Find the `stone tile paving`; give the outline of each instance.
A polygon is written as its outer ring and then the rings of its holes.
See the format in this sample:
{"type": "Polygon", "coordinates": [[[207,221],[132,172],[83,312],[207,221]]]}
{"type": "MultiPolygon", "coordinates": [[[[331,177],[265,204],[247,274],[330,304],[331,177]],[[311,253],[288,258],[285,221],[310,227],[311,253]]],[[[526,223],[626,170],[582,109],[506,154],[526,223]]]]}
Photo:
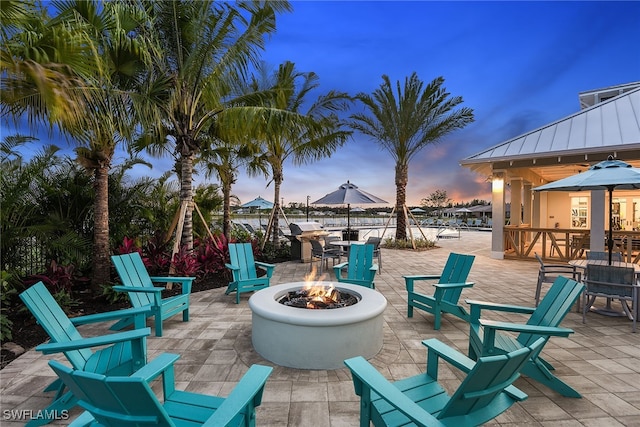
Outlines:
{"type": "MultiPolygon", "coordinates": [[[[243,295],[239,306],[234,303],[236,297],[224,295],[223,289],[192,294],[191,322],[183,323],[179,315],[165,322],[165,336],[148,338],[149,359],[163,352],[179,353],[181,357],[176,366],[177,387],[195,392],[226,396],[251,364],[258,363],[274,366],[274,371],[267,383],[262,404],[257,411],[257,424],[264,426],[357,426],[359,405],[348,370],[302,370],[275,366],[255,352],[251,344],[251,312],[247,303],[249,295],[243,295]]],[[[540,425],[587,426],[640,426],[640,333],[631,334],[631,322],[626,319],[589,314],[585,325],[579,312],[571,311],[562,324],[576,332],[569,338],[552,338],[543,351],[544,357],[554,365],[557,374],[584,395],[582,399],[565,398],[526,378],[519,378],[515,384],[529,395],[529,399],[514,406],[489,424],[500,426],[540,425]]],[[[490,259],[490,233],[467,232],[459,239],[441,240],[438,249],[421,252],[412,252],[383,249],[384,268],[377,277],[376,288],[389,300],[385,315],[383,348],[371,361],[386,377],[395,380],[423,371],[426,352],[420,341],[435,337],[466,354],[468,343],[468,325],[457,318],[445,315],[439,331],[433,331],[433,318],[417,309],[412,319],[406,318],[406,295],[402,274],[438,274],[451,251],[476,254],[476,260],[468,278],[476,284],[463,292],[463,298],[532,306],[533,302],[538,264],[534,262],[490,259]]],[[[9,419],[10,410],[36,410],[46,407],[52,395],[41,391],[55,376],[46,364],[50,358],[30,350],[0,372],[0,404],[3,416],[1,426],[24,425],[9,419]]],[[[278,265],[271,283],[276,284],[302,280],[310,265],[294,261],[278,265]]],[[[444,364],[441,368],[441,381],[451,391],[460,383],[460,373],[444,364]]],[[[90,325],[80,330],[86,335],[104,333],[105,329],[90,325]]],[[[419,286],[426,293],[432,293],[430,284],[420,282],[419,286]]],[[[495,315],[496,319],[517,319],[510,315],[495,315]]],[[[68,421],[58,420],[52,425],[66,425],[68,421]]],[[[72,417],[80,412],[74,409],[72,417]]]]}

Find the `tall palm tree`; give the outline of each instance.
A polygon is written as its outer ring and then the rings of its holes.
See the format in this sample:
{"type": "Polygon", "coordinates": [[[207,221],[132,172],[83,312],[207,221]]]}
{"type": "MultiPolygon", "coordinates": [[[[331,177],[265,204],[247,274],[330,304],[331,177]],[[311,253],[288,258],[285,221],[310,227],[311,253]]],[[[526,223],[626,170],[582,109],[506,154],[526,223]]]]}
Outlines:
{"type": "Polygon", "coordinates": [[[451,97],[443,86],[444,78],[438,77],[425,86],[415,72],[405,80],[404,91],[398,80],[395,94],[389,76],[383,75],[383,84],[371,94],[359,93],[355,98],[363,103],[369,114],[357,113],[351,115],[350,127],[370,137],[393,157],[395,161],[396,207],[397,217],[396,240],[406,240],[406,219],[404,212],[409,163],[416,154],[429,145],[442,141],[444,137],[455,130],[463,128],[474,120],[473,110],[465,107],[455,109],[464,101],[460,96],[451,97]]]}
{"type": "Polygon", "coordinates": [[[94,177],[95,198],[94,203],[94,237],[92,287],[97,291],[100,285],[110,281],[108,201],[108,175],[116,146],[128,137],[134,126],[128,92],[135,89],[140,71],[145,68],[144,58],[147,51],[143,38],[138,36],[148,21],[143,10],[130,2],[70,1],[54,3],[58,15],[49,20],[46,7],[31,15],[30,19],[23,19],[3,46],[2,59],[12,58],[6,73],[11,77],[5,84],[9,90],[7,96],[3,96],[2,105],[16,117],[25,114],[33,125],[40,121],[55,125],[78,144],[76,151],[79,161],[94,177]]]}
{"type": "Polygon", "coordinates": [[[264,92],[268,95],[261,100],[261,105],[270,107],[263,117],[260,141],[263,145],[261,158],[269,166],[271,178],[274,185],[274,210],[271,237],[274,244],[278,243],[278,225],[280,206],[280,191],[284,176],[284,164],[290,158],[295,165],[306,164],[325,157],[330,157],[333,152],[348,140],[352,132],[344,129],[337,112],[347,109],[352,99],[344,93],[331,91],[319,96],[313,101],[308,99],[319,86],[319,78],[315,73],[297,71],[294,63],[287,61],[279,66],[276,72],[270,77],[266,71],[264,64],[252,78],[250,88],[256,93],[264,92]]]}
{"type": "Polygon", "coordinates": [[[94,209],[94,236],[92,286],[97,291],[100,285],[110,282],[109,184],[109,173],[116,147],[130,139],[136,123],[132,107],[131,94],[141,90],[141,76],[149,63],[147,40],[141,36],[147,23],[147,18],[143,10],[134,5],[123,2],[99,2],[78,0],[62,3],[58,18],[62,23],[75,22],[86,29],[100,58],[95,71],[86,81],[85,124],[81,126],[66,127],[65,131],[79,143],[76,152],[78,162],[93,175],[95,192],[94,209]]]}
{"type": "Polygon", "coordinates": [[[160,0],[149,3],[149,10],[160,47],[158,62],[150,77],[156,90],[164,86],[168,94],[167,98],[150,99],[146,111],[149,119],[142,145],[157,154],[168,148],[175,151],[180,161],[181,200],[187,207],[181,239],[182,245],[190,249],[193,245],[192,203],[193,199],[193,170],[194,164],[204,145],[211,141],[205,134],[222,113],[226,115],[225,123],[240,127],[252,123],[253,110],[235,106],[232,101],[230,90],[244,79],[248,64],[257,63],[267,35],[275,31],[276,13],[291,10],[288,1],[252,1],[232,3],[211,1],[160,0]]]}

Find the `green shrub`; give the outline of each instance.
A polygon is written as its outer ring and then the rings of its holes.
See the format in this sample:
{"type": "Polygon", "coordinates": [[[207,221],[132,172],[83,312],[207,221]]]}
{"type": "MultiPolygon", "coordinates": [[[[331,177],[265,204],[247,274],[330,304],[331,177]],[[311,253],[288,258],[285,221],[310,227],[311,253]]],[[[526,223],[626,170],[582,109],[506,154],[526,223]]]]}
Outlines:
{"type": "MultiPolygon", "coordinates": [[[[411,240],[396,240],[390,237],[385,239],[383,245],[385,248],[396,249],[413,249],[413,245],[411,240]]],[[[428,249],[436,247],[436,241],[422,238],[417,238],[419,239],[414,239],[416,249],[428,249]]]]}
{"type": "Polygon", "coordinates": [[[3,341],[12,339],[12,329],[13,323],[6,314],[8,304],[9,304],[11,296],[15,295],[17,291],[10,282],[11,275],[4,270],[0,272],[0,284],[1,288],[0,299],[0,340],[3,341]]]}

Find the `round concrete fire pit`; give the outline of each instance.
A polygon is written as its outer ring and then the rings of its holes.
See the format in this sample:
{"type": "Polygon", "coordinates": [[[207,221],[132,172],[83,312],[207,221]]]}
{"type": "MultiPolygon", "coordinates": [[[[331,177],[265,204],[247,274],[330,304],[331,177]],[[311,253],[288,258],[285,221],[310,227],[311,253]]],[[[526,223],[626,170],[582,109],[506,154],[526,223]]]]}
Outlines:
{"type": "Polygon", "coordinates": [[[334,285],[338,290],[353,294],[360,300],[352,306],[330,309],[307,309],[287,306],[277,302],[288,292],[305,287],[306,282],[295,282],[270,287],[256,292],[249,300],[249,305],[252,311],[252,340],[254,348],[264,358],[281,366],[303,369],[334,369],[343,368],[345,359],[359,355],[368,358],[375,356],[382,349],[383,339],[383,315],[387,302],[383,295],[374,290],[360,286],[333,282],[319,282],[315,284],[327,286],[334,285]]]}

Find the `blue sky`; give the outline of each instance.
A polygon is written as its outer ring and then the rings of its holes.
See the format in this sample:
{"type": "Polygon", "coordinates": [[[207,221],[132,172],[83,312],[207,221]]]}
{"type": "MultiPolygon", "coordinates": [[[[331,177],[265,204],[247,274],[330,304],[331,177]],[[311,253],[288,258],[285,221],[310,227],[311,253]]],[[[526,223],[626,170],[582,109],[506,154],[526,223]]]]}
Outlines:
{"type": "MultiPolygon", "coordinates": [[[[445,190],[455,202],[490,198],[490,188],[485,179],[458,165],[460,160],[506,140],[579,111],[578,92],[586,91],[640,80],[640,2],[586,1],[555,2],[411,1],[292,1],[294,12],[278,17],[277,32],[268,42],[263,59],[274,67],[287,60],[294,62],[299,71],[313,71],[320,77],[320,91],[339,90],[354,95],[359,92],[371,93],[381,85],[383,73],[395,84],[415,72],[426,83],[439,76],[444,76],[446,89],[453,95],[464,98],[464,106],[474,109],[475,122],[421,152],[410,164],[407,203],[414,206],[437,189],[445,190]]],[[[394,163],[390,156],[367,137],[355,133],[353,139],[328,159],[303,166],[286,165],[281,194],[285,203],[313,201],[336,189],[347,180],[393,204],[395,200],[394,163]]],[[[242,175],[232,190],[244,203],[258,196],[273,200],[273,188],[264,177],[247,177],[242,175]]],[[[171,167],[171,160],[154,161],[154,169],[138,171],[156,177],[171,167]]]]}

